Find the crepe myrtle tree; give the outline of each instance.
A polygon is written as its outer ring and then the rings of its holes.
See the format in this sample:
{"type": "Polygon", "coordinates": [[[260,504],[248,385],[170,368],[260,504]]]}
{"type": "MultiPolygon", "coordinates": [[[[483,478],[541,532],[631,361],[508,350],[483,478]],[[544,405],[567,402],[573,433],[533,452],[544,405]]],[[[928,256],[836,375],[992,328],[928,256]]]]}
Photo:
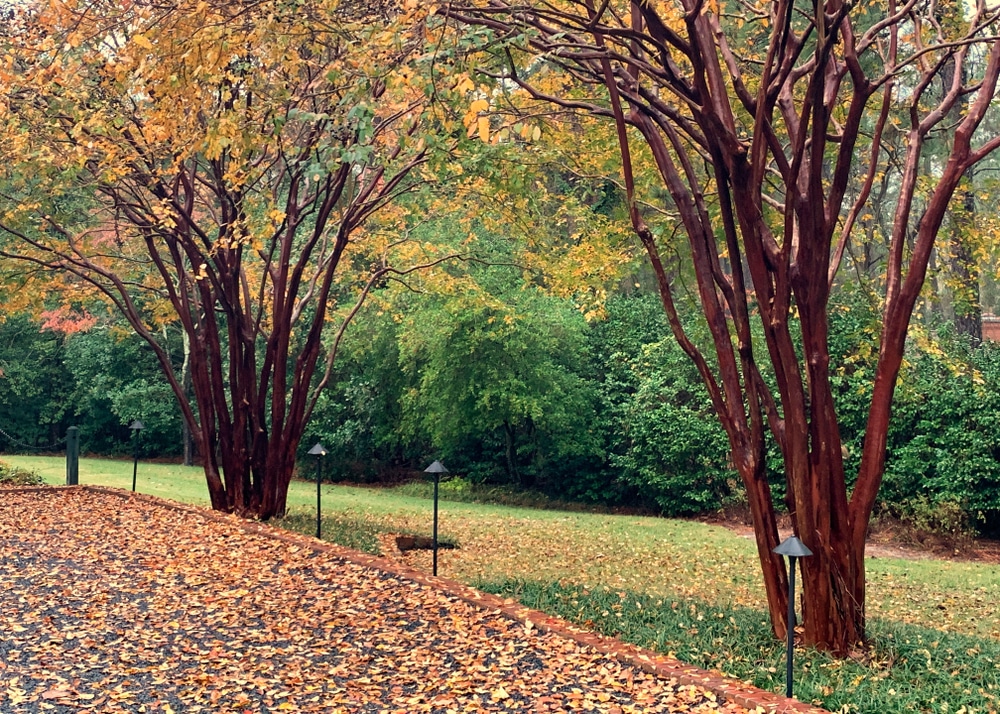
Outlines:
{"type": "Polygon", "coordinates": [[[779,541],[774,504],[765,469],[767,438],[774,438],[783,459],[788,508],[795,533],[816,555],[804,561],[804,642],[843,655],[865,640],[865,539],[885,465],[887,431],[909,323],[919,297],[939,228],[964,173],[1000,146],[1000,137],[987,133],[1000,67],[997,9],[981,1],[934,3],[888,0],[865,3],[707,0],[457,0],[440,10],[451,20],[480,28],[486,38],[482,70],[495,78],[505,105],[543,103],[560,110],[604,117],[618,144],[631,224],[646,252],[674,336],[698,369],[728,437],[733,462],[747,492],[774,634],[786,634],[787,574],[782,558],[772,551],[779,541]],[[881,337],[859,471],[847,478],[831,383],[828,325],[830,299],[847,246],[862,231],[876,179],[885,186],[895,216],[884,239],[888,252],[881,284],[881,337]],[[697,342],[683,327],[676,311],[677,272],[661,257],[683,249],[710,338],[697,342]],[[672,212],[667,220],[643,207],[660,201],[672,212]],[[668,246],[662,236],[681,235],[687,247],[668,246]],[[752,321],[758,320],[764,343],[752,340],[752,321]],[[655,192],[641,191],[652,179],[655,192]]]}
{"type": "Polygon", "coordinates": [[[366,294],[392,276],[439,262],[446,256],[385,231],[368,230],[374,217],[406,224],[396,200],[419,184],[436,145],[421,138],[431,108],[419,68],[429,31],[420,9],[322,0],[305,4],[275,0],[247,3],[183,0],[167,4],[102,0],[41,1],[17,6],[0,36],[5,62],[0,62],[0,251],[24,265],[19,277],[25,290],[59,289],[110,303],[153,348],[202,455],[212,508],[265,519],[282,514],[302,431],[330,374],[338,337],[366,294]],[[190,392],[158,336],[164,324],[178,325],[187,337],[190,392]]]}

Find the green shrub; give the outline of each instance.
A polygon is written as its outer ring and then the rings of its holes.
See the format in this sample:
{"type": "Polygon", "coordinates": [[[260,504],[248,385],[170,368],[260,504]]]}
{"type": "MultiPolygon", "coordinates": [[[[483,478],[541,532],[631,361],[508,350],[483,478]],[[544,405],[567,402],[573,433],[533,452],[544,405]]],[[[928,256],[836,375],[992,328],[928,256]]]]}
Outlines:
{"type": "MultiPolygon", "coordinates": [[[[886,448],[886,471],[879,494],[880,508],[916,530],[962,541],[978,528],[996,528],[1000,511],[1000,346],[989,342],[974,348],[946,324],[928,326],[917,324],[911,329],[904,364],[894,398],[886,448]]],[[[856,477],[863,445],[878,351],[878,313],[862,293],[838,293],[832,304],[830,325],[831,373],[842,439],[846,448],[845,473],[849,483],[856,477]]]]}
{"type": "Polygon", "coordinates": [[[0,486],[41,486],[45,483],[42,477],[36,472],[15,467],[5,462],[0,461],[0,486]]]}
{"type": "MultiPolygon", "coordinates": [[[[687,515],[716,511],[730,495],[734,472],[728,466],[728,442],[697,369],[671,335],[661,304],[652,296],[613,299],[607,303],[608,319],[592,327],[591,346],[601,376],[598,427],[603,431],[610,470],[615,475],[622,500],[637,505],[653,505],[665,515],[687,515]]],[[[699,333],[697,318],[689,320],[692,334],[699,333]]]]}
{"type": "Polygon", "coordinates": [[[991,343],[971,351],[959,341],[945,337],[936,344],[944,351],[937,354],[928,349],[914,349],[894,404],[893,423],[890,432],[886,473],[882,493],[883,504],[902,518],[918,521],[936,532],[971,530],[980,513],[987,515],[1000,511],[1000,351],[991,343]]]}
{"type": "Polygon", "coordinates": [[[934,499],[925,494],[918,494],[892,509],[886,509],[917,534],[928,534],[945,540],[950,547],[961,547],[969,545],[976,533],[977,525],[971,511],[958,501],[947,497],[934,499]]]}
{"type": "Polygon", "coordinates": [[[612,456],[612,463],[621,470],[621,478],[645,497],[655,502],[665,516],[693,515],[717,510],[731,493],[730,484],[737,475],[727,466],[728,440],[712,408],[708,393],[691,362],[670,339],[648,347],[634,363],[641,382],[628,407],[622,427],[626,442],[624,453],[612,456]]]}

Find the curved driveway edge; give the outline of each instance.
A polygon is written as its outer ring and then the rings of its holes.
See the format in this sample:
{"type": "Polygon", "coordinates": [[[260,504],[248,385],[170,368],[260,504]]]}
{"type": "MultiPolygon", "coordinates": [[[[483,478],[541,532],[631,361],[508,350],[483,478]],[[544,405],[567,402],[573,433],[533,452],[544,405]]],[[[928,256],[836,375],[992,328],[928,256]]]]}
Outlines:
{"type": "Polygon", "coordinates": [[[828,714],[825,710],[757,688],[743,682],[724,677],[719,673],[706,671],[639,647],[580,628],[566,621],[522,606],[513,599],[504,599],[443,577],[434,577],[402,564],[257,522],[195,506],[107,487],[83,485],[76,486],[0,488],[0,493],[7,491],[29,492],[79,490],[114,496],[126,500],[135,499],[157,507],[193,514],[206,519],[237,526],[246,532],[327,553],[357,565],[380,570],[436,589],[482,609],[503,615],[525,625],[566,638],[610,656],[621,662],[666,679],[673,679],[682,685],[699,687],[752,711],[763,713],[828,714]]]}

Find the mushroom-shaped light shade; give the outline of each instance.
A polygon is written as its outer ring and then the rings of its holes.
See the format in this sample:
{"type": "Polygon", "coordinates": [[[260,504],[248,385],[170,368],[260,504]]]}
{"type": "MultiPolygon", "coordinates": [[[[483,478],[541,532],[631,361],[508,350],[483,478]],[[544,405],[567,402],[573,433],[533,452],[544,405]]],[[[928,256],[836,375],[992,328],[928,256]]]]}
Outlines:
{"type": "Polygon", "coordinates": [[[791,536],[780,543],[777,547],[773,549],[774,553],[790,557],[805,557],[813,555],[812,551],[808,549],[802,541],[795,536],[791,536]]]}
{"type": "Polygon", "coordinates": [[[144,424],[139,420],[137,419],[132,422],[128,429],[138,432],[144,429],[144,424]]]}
{"type": "Polygon", "coordinates": [[[448,473],[447,469],[439,460],[435,460],[429,467],[425,469],[425,472],[435,474],[448,473]]]}
{"type": "Polygon", "coordinates": [[[321,445],[318,441],[308,452],[309,455],[321,456],[325,456],[327,453],[326,449],[321,445]]]}

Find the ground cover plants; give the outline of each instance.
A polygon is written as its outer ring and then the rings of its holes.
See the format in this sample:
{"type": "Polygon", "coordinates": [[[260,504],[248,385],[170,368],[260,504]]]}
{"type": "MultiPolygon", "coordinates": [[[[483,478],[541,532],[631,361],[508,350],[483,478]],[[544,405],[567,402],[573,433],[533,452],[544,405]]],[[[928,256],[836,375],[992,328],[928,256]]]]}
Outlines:
{"type": "MultiPolygon", "coordinates": [[[[697,522],[645,517],[541,510],[441,501],[441,534],[459,543],[459,549],[440,552],[439,572],[444,576],[521,599],[525,604],[678,657],[696,666],[713,667],[773,691],[783,689],[783,645],[771,639],[751,540],[720,527],[697,522]]],[[[882,557],[868,560],[868,599],[874,649],[863,661],[837,660],[814,653],[797,653],[796,693],[800,699],[851,712],[957,712],[997,712],[1000,681],[1000,568],[990,563],[882,557]]],[[[408,532],[430,534],[431,501],[391,491],[323,485],[324,536],[370,552],[381,534],[408,532]]],[[[201,484],[199,470],[140,463],[140,490],[154,486],[168,492],[171,487],[186,501],[196,489],[185,481],[201,484]]],[[[289,525],[308,534],[314,527],[315,483],[293,482],[289,525]]],[[[81,483],[130,484],[131,462],[81,461],[81,483]]],[[[32,467],[54,484],[64,478],[61,459],[6,457],[13,464],[32,467]]],[[[430,553],[417,551],[403,556],[408,564],[430,573],[430,553]]]]}
{"type": "MultiPolygon", "coordinates": [[[[993,638],[959,634],[877,618],[872,623],[872,649],[862,660],[839,660],[816,650],[801,650],[796,653],[795,698],[813,703],[836,712],[961,712],[965,714],[995,712],[1000,708],[1000,642],[993,638]]],[[[707,669],[716,669],[766,690],[781,691],[784,686],[784,644],[774,639],[763,610],[732,606],[690,597],[665,598],[601,587],[589,588],[559,584],[511,580],[476,584],[483,590],[518,599],[523,604],[583,625],[597,632],[677,657],[682,661],[707,669]]]]}

